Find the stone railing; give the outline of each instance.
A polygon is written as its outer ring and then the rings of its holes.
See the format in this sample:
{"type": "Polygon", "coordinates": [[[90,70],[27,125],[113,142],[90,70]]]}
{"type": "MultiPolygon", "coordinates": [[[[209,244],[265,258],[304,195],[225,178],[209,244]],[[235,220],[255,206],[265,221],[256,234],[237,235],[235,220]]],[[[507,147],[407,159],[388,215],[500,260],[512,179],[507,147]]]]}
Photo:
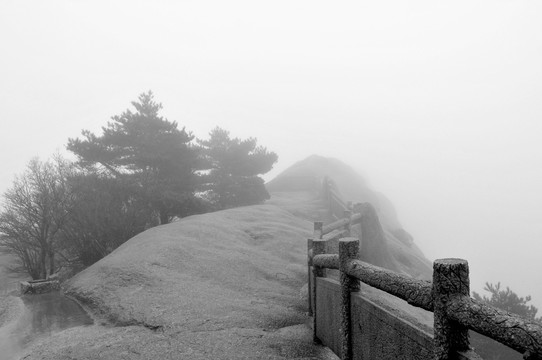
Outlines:
{"type": "Polygon", "coordinates": [[[335,219],[338,219],[342,217],[344,211],[348,209],[351,205],[344,202],[336,185],[334,181],[330,178],[326,176],[323,180],[322,188],[323,194],[323,198],[325,202],[331,217],[335,219]]]}
{"type": "Polygon", "coordinates": [[[422,281],[375,266],[359,260],[360,240],[349,236],[351,227],[356,224],[364,225],[363,214],[345,210],[342,219],[325,226],[320,222],[315,222],[313,238],[308,240],[309,313],[313,316],[314,340],[328,346],[343,359],[372,359],[393,358],[416,359],[481,359],[470,349],[468,334],[469,329],[491,338],[524,354],[525,359],[542,359],[542,324],[527,320],[470,298],[469,293],[468,261],[457,259],[437,259],[433,265],[433,281],[422,281]],[[409,304],[433,313],[433,333],[416,325],[410,325],[401,318],[399,310],[391,312],[368,300],[360,292],[360,282],[383,291],[404,300],[409,304]],[[326,269],[339,270],[339,281],[326,278],[326,269]],[[338,254],[328,252],[329,242],[338,240],[338,254]]]}

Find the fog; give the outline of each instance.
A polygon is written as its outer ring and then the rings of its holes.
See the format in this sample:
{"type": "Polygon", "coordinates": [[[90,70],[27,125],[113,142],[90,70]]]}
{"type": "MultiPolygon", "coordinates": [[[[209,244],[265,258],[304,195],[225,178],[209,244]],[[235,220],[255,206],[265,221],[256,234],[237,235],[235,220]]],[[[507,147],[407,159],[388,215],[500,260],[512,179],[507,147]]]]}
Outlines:
{"type": "Polygon", "coordinates": [[[151,89],[164,106],[163,115],[203,138],[217,125],[229,130],[234,137],[258,137],[259,143],[278,153],[279,161],[267,179],[309,155],[315,154],[338,158],[357,169],[375,190],[382,192],[394,203],[400,220],[429,259],[458,256],[470,261],[472,290],[481,291],[485,281],[504,283],[523,296],[531,294],[535,305],[542,310],[542,261],[542,100],[542,2],[498,1],[380,1],[362,2],[284,1],[263,2],[247,1],[26,1],[4,0],[0,6],[0,102],[2,130],[0,134],[0,191],[4,191],[34,155],[45,159],[57,151],[64,153],[68,137],[78,137],[82,129],[97,131],[114,115],[122,113],[140,93],[151,89]]]}

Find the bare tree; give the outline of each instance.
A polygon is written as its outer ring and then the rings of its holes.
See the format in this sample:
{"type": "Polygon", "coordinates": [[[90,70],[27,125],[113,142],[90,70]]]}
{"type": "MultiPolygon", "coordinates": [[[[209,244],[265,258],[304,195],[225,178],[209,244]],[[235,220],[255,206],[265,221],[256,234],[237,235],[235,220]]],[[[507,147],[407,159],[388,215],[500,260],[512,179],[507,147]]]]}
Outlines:
{"type": "Polygon", "coordinates": [[[52,161],[42,162],[36,158],[30,161],[26,170],[21,176],[16,177],[11,188],[4,193],[4,201],[0,215],[0,249],[4,252],[14,254],[18,259],[22,267],[34,279],[45,278],[55,272],[57,248],[60,232],[68,216],[71,203],[71,194],[66,179],[71,166],[58,156],[52,161]]]}

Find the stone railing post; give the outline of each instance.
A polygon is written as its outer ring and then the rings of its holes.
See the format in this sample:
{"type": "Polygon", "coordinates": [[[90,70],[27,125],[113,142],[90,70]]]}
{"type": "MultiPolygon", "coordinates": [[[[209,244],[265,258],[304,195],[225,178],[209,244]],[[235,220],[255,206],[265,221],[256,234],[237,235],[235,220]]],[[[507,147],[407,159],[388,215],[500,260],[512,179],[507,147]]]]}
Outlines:
{"type": "MultiPolygon", "coordinates": [[[[308,239],[309,262],[309,279],[308,283],[309,299],[309,316],[312,316],[315,306],[315,300],[314,295],[315,289],[314,267],[312,272],[313,274],[312,278],[311,275],[312,258],[315,254],[313,247],[313,241],[321,239],[323,235],[323,221],[318,221],[314,222],[313,235],[313,239],[308,239]],[[312,250],[312,256],[311,255],[311,248],[312,250]],[[310,281],[313,280],[314,284],[310,281]],[[312,290],[310,289],[312,285],[312,290]]],[[[325,248],[324,251],[325,254],[325,248]]]]}
{"type": "Polygon", "coordinates": [[[351,234],[351,221],[352,211],[350,210],[346,210],[343,212],[343,216],[344,218],[349,220],[349,221],[345,226],[345,230],[349,231],[348,232],[348,236],[352,235],[351,234]]]}
{"type": "Polygon", "coordinates": [[[308,280],[308,287],[307,291],[308,299],[308,315],[311,316],[313,315],[312,294],[312,271],[311,266],[312,268],[313,244],[313,239],[309,238],[307,242],[307,266],[308,272],[307,270],[308,280]]]}
{"type": "Polygon", "coordinates": [[[446,307],[448,302],[455,296],[469,296],[469,276],[468,261],[461,259],[437,259],[433,265],[433,286],[434,308],[434,328],[435,360],[447,360],[453,358],[453,353],[457,351],[466,351],[470,349],[469,342],[468,328],[448,319],[446,315],[446,307]]]}
{"type": "MultiPolygon", "coordinates": [[[[322,268],[313,264],[313,282],[314,280],[313,289],[313,302],[314,306],[313,315],[313,341],[316,343],[321,343],[317,336],[317,298],[318,294],[317,287],[317,277],[325,277],[325,269],[322,268]]],[[[321,254],[325,254],[326,250],[326,241],[319,239],[313,239],[312,246],[313,253],[313,257],[321,254]]]]}
{"type": "Polygon", "coordinates": [[[316,221],[318,222],[314,222],[313,239],[317,240],[322,238],[323,234],[322,230],[323,228],[323,222],[321,221],[316,221]]]}
{"type": "Polygon", "coordinates": [[[341,360],[352,360],[351,319],[351,292],[360,290],[360,285],[358,280],[346,274],[346,268],[349,261],[357,258],[359,249],[359,239],[348,237],[339,240],[339,261],[341,292],[341,335],[342,339],[341,350],[341,360]]]}

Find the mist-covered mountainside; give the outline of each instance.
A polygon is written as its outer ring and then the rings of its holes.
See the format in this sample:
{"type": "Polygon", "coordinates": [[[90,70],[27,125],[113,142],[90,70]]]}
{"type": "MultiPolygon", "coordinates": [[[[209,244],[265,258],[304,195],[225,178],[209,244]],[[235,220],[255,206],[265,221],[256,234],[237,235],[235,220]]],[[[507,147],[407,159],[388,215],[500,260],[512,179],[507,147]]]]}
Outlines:
{"type": "MultiPolygon", "coordinates": [[[[382,199],[370,190],[354,171],[339,161],[314,156],[293,166],[268,184],[272,199],[261,205],[243,207],[187,217],[173,223],[152,228],[129,240],[109,255],[75,276],[64,284],[64,291],[85,305],[98,320],[97,325],[64,330],[35,345],[24,359],[64,359],[77,358],[94,359],[109,358],[152,359],[332,359],[328,349],[313,345],[310,329],[306,326],[307,238],[312,237],[313,221],[323,219],[328,213],[319,186],[322,176],[331,175],[342,191],[355,201],[382,199]]],[[[363,255],[373,262],[384,261],[386,267],[418,277],[425,277],[429,264],[415,245],[397,239],[391,232],[399,229],[398,222],[388,207],[377,202],[378,212],[392,220],[383,222],[381,245],[368,250],[363,255]]]]}
{"type": "Polygon", "coordinates": [[[352,168],[343,162],[337,159],[324,157],[317,155],[312,155],[307,158],[296,163],[288,168],[266,184],[268,191],[273,192],[289,192],[301,190],[322,191],[322,182],[325,177],[329,177],[336,183],[344,201],[361,202],[369,202],[375,207],[382,223],[386,224],[387,228],[394,229],[401,228],[394,208],[390,201],[382,194],[374,191],[369,188],[364,178],[352,168]]]}
{"type": "MultiPolygon", "coordinates": [[[[431,275],[431,264],[416,245],[411,235],[402,227],[392,203],[383,194],[370,189],[363,177],[346,164],[339,160],[313,155],[294,164],[266,184],[267,188],[273,195],[272,199],[280,197],[287,199],[297,192],[308,191],[313,193],[321,199],[323,188],[323,182],[326,177],[332,180],[335,184],[343,201],[351,201],[355,203],[370,203],[374,208],[382,226],[385,244],[367,250],[371,253],[361,254],[362,259],[371,263],[416,277],[429,279],[431,275]]],[[[312,220],[332,221],[330,217],[324,211],[313,215],[312,220]]]]}

